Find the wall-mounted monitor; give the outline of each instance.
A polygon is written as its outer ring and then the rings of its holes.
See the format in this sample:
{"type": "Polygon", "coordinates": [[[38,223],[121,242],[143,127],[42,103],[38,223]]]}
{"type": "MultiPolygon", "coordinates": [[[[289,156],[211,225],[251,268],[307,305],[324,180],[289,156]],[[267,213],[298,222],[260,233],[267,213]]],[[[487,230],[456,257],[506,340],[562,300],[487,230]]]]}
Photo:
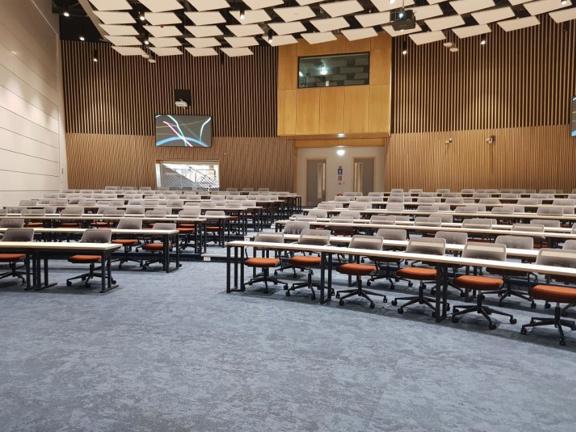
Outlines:
{"type": "Polygon", "coordinates": [[[572,99],[572,107],[571,105],[570,109],[572,112],[571,119],[572,117],[572,129],[570,133],[572,136],[576,138],[576,97],[575,95],[572,99]]]}
{"type": "Polygon", "coordinates": [[[192,116],[170,115],[156,115],[155,121],[156,131],[156,147],[194,147],[207,148],[212,146],[212,117],[208,116],[192,116]]]}

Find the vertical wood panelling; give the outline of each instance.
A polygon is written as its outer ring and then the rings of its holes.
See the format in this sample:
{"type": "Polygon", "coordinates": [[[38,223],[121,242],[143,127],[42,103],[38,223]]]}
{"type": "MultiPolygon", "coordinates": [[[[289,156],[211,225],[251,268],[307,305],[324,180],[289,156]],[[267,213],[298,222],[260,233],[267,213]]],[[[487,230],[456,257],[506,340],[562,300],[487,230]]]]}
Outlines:
{"type": "Polygon", "coordinates": [[[401,134],[392,134],[386,147],[385,169],[386,173],[385,189],[399,187],[406,188],[416,187],[431,190],[438,188],[450,188],[455,191],[464,188],[555,188],[569,190],[576,188],[576,175],[573,168],[576,164],[576,139],[570,137],[568,125],[518,128],[401,134]],[[485,140],[491,135],[496,135],[496,144],[487,144],[485,140]],[[454,141],[450,144],[446,143],[450,137],[454,141]]]}
{"type": "Polygon", "coordinates": [[[545,15],[539,17],[541,25],[533,28],[507,33],[494,24],[486,46],[481,46],[477,37],[456,41],[461,51],[452,54],[440,43],[418,46],[409,43],[409,55],[401,55],[403,38],[395,38],[394,63],[393,133],[405,133],[496,128],[510,128],[545,125],[562,125],[568,122],[570,97],[576,94],[576,23],[557,24],[545,15]]]}
{"type": "Polygon", "coordinates": [[[295,151],[292,143],[284,138],[237,138],[219,137],[214,139],[213,147],[206,149],[172,148],[155,148],[153,136],[144,136],[89,134],[67,134],[67,148],[69,160],[69,188],[99,188],[109,185],[142,186],[156,186],[155,165],[156,161],[219,161],[220,165],[221,187],[268,187],[274,190],[292,190],[295,164],[295,151]]]}
{"type": "Polygon", "coordinates": [[[210,115],[214,117],[214,136],[257,137],[276,136],[277,87],[277,50],[270,47],[255,47],[253,56],[232,59],[215,57],[195,58],[186,53],[180,56],[161,57],[155,65],[140,57],[122,57],[110,48],[109,44],[83,43],[71,41],[63,41],[64,86],[66,102],[66,128],[69,133],[132,135],[154,135],[154,115],[159,113],[192,114],[210,115]],[[191,89],[192,105],[187,110],[174,107],[174,89],[191,89]],[[97,48],[99,60],[96,64],[91,58],[97,48]]]}

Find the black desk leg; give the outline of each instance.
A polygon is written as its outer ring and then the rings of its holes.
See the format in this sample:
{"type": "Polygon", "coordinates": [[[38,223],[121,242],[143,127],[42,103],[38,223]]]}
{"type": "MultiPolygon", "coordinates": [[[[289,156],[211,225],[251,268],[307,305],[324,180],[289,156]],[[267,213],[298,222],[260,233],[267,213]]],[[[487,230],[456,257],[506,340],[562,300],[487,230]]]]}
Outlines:
{"type": "Polygon", "coordinates": [[[234,288],[238,290],[238,247],[234,247],[234,288]]]}
{"type": "Polygon", "coordinates": [[[25,259],[26,280],[26,290],[30,290],[31,288],[30,269],[30,260],[31,258],[28,254],[25,259]]]}
{"type": "Polygon", "coordinates": [[[240,247],[240,258],[239,262],[240,268],[240,278],[241,290],[245,292],[244,277],[244,247],[240,247]]]}
{"type": "Polygon", "coordinates": [[[166,273],[170,272],[169,264],[170,266],[169,247],[169,236],[164,236],[163,239],[163,268],[166,273]]]}
{"type": "Polygon", "coordinates": [[[448,271],[446,265],[437,265],[436,268],[437,274],[435,296],[435,318],[436,322],[442,321],[446,317],[447,289],[447,277],[448,271]]]}
{"type": "Polygon", "coordinates": [[[325,302],[325,277],[326,261],[326,257],[325,253],[321,253],[320,283],[320,304],[324,304],[325,302]]]}
{"type": "Polygon", "coordinates": [[[102,253],[101,256],[101,288],[100,292],[102,293],[106,292],[106,288],[107,272],[106,274],[107,268],[106,257],[104,253],[102,253]]]}
{"type": "Polygon", "coordinates": [[[181,265],[180,262],[180,251],[179,234],[177,234],[175,235],[176,253],[176,269],[179,269],[181,265]]]}
{"type": "Polygon", "coordinates": [[[231,257],[231,253],[230,246],[227,246],[226,249],[226,292],[229,293],[231,292],[231,279],[230,281],[231,275],[231,261],[230,263],[231,257]]]}
{"type": "Polygon", "coordinates": [[[332,254],[328,254],[328,271],[327,300],[328,302],[331,301],[332,293],[333,292],[332,285],[332,274],[333,260],[333,256],[332,254]]]}

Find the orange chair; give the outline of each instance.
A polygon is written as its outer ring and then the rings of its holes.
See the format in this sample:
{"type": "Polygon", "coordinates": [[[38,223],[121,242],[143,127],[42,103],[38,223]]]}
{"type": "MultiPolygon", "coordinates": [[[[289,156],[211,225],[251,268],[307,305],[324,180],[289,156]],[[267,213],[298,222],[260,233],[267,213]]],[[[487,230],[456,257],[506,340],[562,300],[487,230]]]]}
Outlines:
{"type": "MultiPolygon", "coordinates": [[[[508,317],[511,324],[515,324],[516,320],[512,314],[506,313],[484,305],[485,294],[495,294],[499,293],[504,283],[503,279],[499,277],[494,277],[466,274],[454,278],[453,283],[455,287],[465,290],[472,290],[478,292],[476,299],[476,305],[458,306],[453,307],[452,322],[458,322],[460,316],[470,313],[475,312],[481,315],[488,321],[489,329],[495,329],[496,327],[489,315],[497,314],[508,317]]],[[[468,242],[463,251],[462,256],[465,258],[470,258],[499,261],[504,261],[506,258],[506,246],[502,244],[493,244],[478,242],[468,242]]]]}
{"type": "MultiPolygon", "coordinates": [[[[312,282],[313,270],[322,266],[321,256],[317,255],[295,255],[289,259],[290,264],[295,268],[307,270],[307,278],[306,282],[300,283],[294,283],[286,292],[286,296],[290,296],[293,291],[303,288],[308,288],[311,292],[311,299],[315,300],[315,294],[314,287],[318,287],[318,285],[312,282]]],[[[330,231],[326,230],[312,229],[304,229],[301,233],[298,243],[299,244],[322,246],[328,245],[330,240],[330,231]]]]}
{"type": "MultiPolygon", "coordinates": [[[[71,286],[73,280],[80,279],[87,287],[93,278],[98,277],[103,278],[103,272],[97,273],[97,271],[102,269],[102,267],[96,267],[98,264],[103,265],[102,260],[100,255],[87,255],[79,254],[68,257],[68,261],[75,264],[89,264],[89,268],[88,272],[79,275],[66,280],[67,286],[71,286]]],[[[107,229],[89,229],[85,231],[80,240],[83,243],[111,243],[111,230],[107,229]]]]}
{"type": "MultiPolygon", "coordinates": [[[[392,263],[397,271],[400,265],[401,259],[393,259],[387,258],[385,259],[379,259],[373,260],[376,264],[377,268],[376,272],[373,273],[371,277],[367,282],[367,286],[371,286],[372,283],[380,279],[387,279],[390,285],[390,289],[395,289],[395,284],[393,278],[393,270],[391,267],[392,263]]],[[[406,241],[408,237],[407,230],[398,228],[390,229],[382,228],[377,231],[376,236],[380,237],[384,240],[401,241],[406,241]]]]}
{"type": "MultiPolygon", "coordinates": [[[[251,286],[256,283],[264,283],[265,285],[266,291],[268,291],[268,283],[271,282],[275,285],[280,285],[284,286],[284,289],[287,289],[287,284],[270,275],[270,269],[276,267],[280,264],[280,259],[276,257],[270,257],[270,250],[262,250],[262,257],[253,256],[244,260],[245,265],[252,268],[254,273],[252,278],[247,282],[243,284],[242,289],[244,289],[247,284],[251,286]],[[261,269],[261,273],[256,274],[257,269],[261,269]]],[[[284,243],[284,234],[268,233],[261,233],[256,235],[255,240],[256,242],[279,243],[284,243]]],[[[256,255],[256,247],[254,252],[256,255]]]]}
{"type": "MultiPolygon", "coordinates": [[[[407,301],[402,306],[398,308],[398,313],[403,313],[405,308],[413,304],[425,305],[432,310],[434,315],[438,312],[435,305],[436,300],[430,297],[425,297],[426,282],[431,282],[436,284],[438,274],[436,269],[428,266],[418,266],[412,265],[396,271],[395,276],[403,279],[419,281],[419,286],[418,295],[414,296],[395,298],[390,304],[397,305],[399,301],[407,301]]],[[[411,239],[406,249],[406,253],[438,255],[444,255],[446,242],[444,238],[426,238],[411,239]]]]}
{"type": "MultiPolygon", "coordinates": [[[[141,264],[141,261],[130,258],[130,254],[134,248],[140,245],[140,241],[136,238],[116,238],[112,240],[112,243],[121,245],[123,248],[123,257],[118,259],[119,265],[120,270],[123,264],[129,262],[133,262],[141,264]]],[[[119,222],[116,228],[118,229],[135,230],[141,230],[143,225],[143,220],[138,218],[122,218],[119,222]]]]}
{"type": "MultiPolygon", "coordinates": [[[[556,277],[550,279],[560,283],[570,284],[569,286],[557,285],[535,285],[530,290],[531,298],[537,299],[556,304],[553,318],[547,317],[532,317],[529,324],[524,324],[521,329],[521,334],[527,334],[527,329],[536,327],[553,325],[558,331],[560,336],[560,345],[566,345],[563,327],[567,327],[572,330],[576,330],[576,321],[568,320],[562,318],[565,314],[567,310],[576,306],[576,278],[556,277]]],[[[576,252],[569,250],[547,249],[541,249],[537,258],[536,264],[543,265],[557,266],[571,268],[576,268],[576,252]]]]}
{"type": "MultiPolygon", "coordinates": [[[[356,278],[356,288],[336,291],[336,298],[339,298],[339,306],[344,305],[344,300],[351,297],[356,296],[363,298],[369,301],[370,308],[374,308],[375,305],[370,296],[378,296],[383,297],[383,302],[387,303],[387,297],[383,294],[364,290],[362,283],[362,276],[369,276],[374,273],[377,269],[376,265],[370,264],[360,263],[360,256],[356,256],[352,262],[340,264],[337,268],[337,272],[356,278]]],[[[355,249],[381,250],[383,245],[383,238],[376,236],[355,235],[350,242],[349,247],[355,249]]]]}
{"type": "MultiPolygon", "coordinates": [[[[0,274],[0,279],[11,277],[19,278],[21,281],[29,286],[30,280],[30,272],[28,256],[26,254],[14,253],[0,253],[0,263],[6,263],[9,267],[9,271],[2,274],[0,274]],[[25,278],[18,267],[22,262],[26,269],[25,278]]],[[[10,228],[6,230],[1,241],[4,242],[29,242],[33,240],[34,234],[34,230],[30,228],[10,228]]]]}
{"type": "MultiPolygon", "coordinates": [[[[146,271],[152,263],[162,263],[164,260],[164,246],[163,242],[157,241],[153,241],[151,242],[147,242],[143,244],[142,249],[150,253],[150,258],[149,258],[141,263],[141,267],[146,271]]],[[[152,229],[155,230],[176,230],[177,228],[176,223],[155,223],[152,229]]],[[[172,245],[169,245],[168,253],[170,253],[170,249],[172,248],[172,245]]]]}
{"type": "Polygon", "coordinates": [[[81,218],[85,211],[84,207],[76,206],[66,206],[60,213],[62,217],[66,217],[65,221],[61,222],[60,226],[64,228],[81,228],[81,218]],[[78,217],[77,221],[69,218],[73,218],[78,217]]]}

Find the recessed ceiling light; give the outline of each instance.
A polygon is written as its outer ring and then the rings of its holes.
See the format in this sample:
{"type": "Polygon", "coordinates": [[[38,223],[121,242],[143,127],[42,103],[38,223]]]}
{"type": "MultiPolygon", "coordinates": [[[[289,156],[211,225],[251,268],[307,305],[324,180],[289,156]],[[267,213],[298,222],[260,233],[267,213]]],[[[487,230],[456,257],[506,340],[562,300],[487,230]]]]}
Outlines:
{"type": "Polygon", "coordinates": [[[85,41],[85,37],[83,36],[79,36],[79,40],[81,41],[85,41]]]}
{"type": "Polygon", "coordinates": [[[337,136],[339,138],[343,138],[347,135],[344,133],[338,133],[337,136]]]}
{"type": "Polygon", "coordinates": [[[67,18],[71,16],[70,15],[69,11],[65,10],[63,13],[63,16],[67,18]]]}

